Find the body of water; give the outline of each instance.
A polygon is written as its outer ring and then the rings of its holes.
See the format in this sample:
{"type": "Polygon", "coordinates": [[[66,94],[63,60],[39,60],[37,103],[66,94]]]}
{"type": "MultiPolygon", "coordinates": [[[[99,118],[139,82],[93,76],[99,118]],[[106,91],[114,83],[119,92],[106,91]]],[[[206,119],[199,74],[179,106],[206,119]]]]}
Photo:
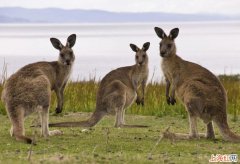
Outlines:
{"type": "Polygon", "coordinates": [[[54,37],[59,38],[64,45],[67,37],[73,33],[77,33],[77,39],[76,44],[73,48],[76,56],[76,59],[71,78],[73,80],[87,80],[92,77],[100,78],[113,69],[123,66],[134,65],[134,52],[130,49],[129,44],[133,43],[141,47],[146,42],[151,42],[148,54],[149,56],[150,80],[154,72],[153,79],[157,81],[162,80],[162,73],[160,67],[159,44],[160,40],[156,35],[153,28],[156,26],[161,27],[168,34],[171,29],[177,27],[180,29],[179,35],[175,42],[177,46],[177,54],[185,59],[199,64],[207,68],[216,74],[235,74],[240,73],[240,22],[177,22],[171,23],[155,23],[111,24],[0,24],[0,76],[4,61],[7,64],[8,76],[15,72],[23,66],[29,63],[40,61],[50,61],[57,60],[59,51],[53,48],[49,40],[50,37],[54,37]]]}

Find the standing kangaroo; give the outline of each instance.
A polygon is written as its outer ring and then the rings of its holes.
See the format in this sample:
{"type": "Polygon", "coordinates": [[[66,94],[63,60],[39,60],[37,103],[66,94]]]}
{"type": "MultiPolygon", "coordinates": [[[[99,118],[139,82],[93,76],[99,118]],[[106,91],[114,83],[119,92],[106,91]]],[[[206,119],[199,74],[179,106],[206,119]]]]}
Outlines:
{"type": "Polygon", "coordinates": [[[167,103],[173,105],[176,103],[175,96],[175,92],[185,106],[186,110],[188,111],[190,128],[190,135],[178,134],[177,137],[182,138],[200,138],[197,129],[197,117],[199,117],[203,120],[207,127],[206,138],[214,139],[215,137],[212,121],[216,123],[224,139],[228,141],[236,142],[240,142],[240,136],[235,135],[230,129],[228,125],[227,118],[226,108],[227,104],[227,96],[225,90],[223,86],[219,80],[215,75],[205,68],[199,65],[182,59],[176,55],[176,46],[174,40],[178,35],[180,29],[176,28],[171,30],[168,37],[161,28],[155,27],[154,29],[157,35],[162,39],[160,43],[160,54],[162,58],[162,64],[161,64],[164,75],[166,79],[166,95],[167,103]],[[171,86],[171,93],[169,97],[170,84],[171,86]]]}
{"type": "Polygon", "coordinates": [[[114,70],[108,73],[102,80],[99,87],[97,94],[96,109],[92,115],[88,120],[79,122],[71,122],[53,123],[48,125],[51,127],[90,127],[94,126],[98,122],[99,122],[102,117],[107,114],[116,114],[115,127],[147,127],[142,125],[125,125],[124,118],[125,113],[125,109],[131,105],[136,98],[136,104],[140,104],[144,105],[144,98],[145,88],[148,76],[148,57],[146,52],[150,46],[150,42],[145,42],[141,50],[140,48],[133,44],[130,44],[131,49],[136,53],[135,58],[136,64],[132,66],[122,67],[114,70]],[[142,90],[142,97],[137,90],[140,85],[142,90]]]}
{"type": "Polygon", "coordinates": [[[56,112],[61,112],[63,104],[63,91],[70,75],[72,67],[75,57],[72,49],[71,49],[74,45],[76,40],[76,36],[77,35],[73,34],[68,37],[67,41],[66,46],[63,46],[59,40],[55,38],[51,38],[50,40],[53,46],[60,51],[60,53],[58,61],[50,62],[39,62],[27,65],[22,68],[10,77],[6,82],[3,89],[2,96],[2,100],[4,103],[10,120],[12,124],[10,132],[11,136],[15,136],[16,140],[23,141],[27,143],[32,143],[32,139],[25,136],[24,129],[24,118],[34,112],[39,112],[41,120],[41,132],[44,137],[60,134],[62,133],[59,130],[49,131],[48,124],[49,110],[51,95],[51,90],[54,90],[56,93],[58,101],[58,106],[56,112]]]}

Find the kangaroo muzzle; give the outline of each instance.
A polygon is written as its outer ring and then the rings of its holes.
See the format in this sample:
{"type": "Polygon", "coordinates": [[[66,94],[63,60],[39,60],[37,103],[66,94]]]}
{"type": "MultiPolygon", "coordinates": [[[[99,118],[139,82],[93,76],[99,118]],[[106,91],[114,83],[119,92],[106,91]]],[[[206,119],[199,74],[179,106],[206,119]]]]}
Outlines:
{"type": "Polygon", "coordinates": [[[160,53],[161,57],[165,57],[166,53],[166,51],[160,51],[160,53]]]}

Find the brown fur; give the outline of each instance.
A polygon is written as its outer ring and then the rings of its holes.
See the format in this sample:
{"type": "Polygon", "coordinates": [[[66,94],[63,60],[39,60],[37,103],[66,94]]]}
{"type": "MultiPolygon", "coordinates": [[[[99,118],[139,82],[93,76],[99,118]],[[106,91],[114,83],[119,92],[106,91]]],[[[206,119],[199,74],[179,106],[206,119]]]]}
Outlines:
{"type": "Polygon", "coordinates": [[[101,81],[97,95],[96,106],[96,111],[92,114],[91,118],[86,121],[78,122],[66,122],[49,124],[50,127],[54,126],[55,127],[79,127],[77,126],[89,127],[94,126],[104,115],[109,114],[116,114],[115,127],[146,127],[139,125],[125,125],[124,118],[125,113],[125,109],[131,105],[137,97],[136,103],[144,105],[144,93],[147,80],[148,76],[148,57],[146,53],[149,47],[150,43],[148,42],[144,44],[142,49],[139,49],[136,45],[130,44],[132,50],[136,52],[135,61],[136,59],[136,64],[132,66],[122,67],[112,71],[107,74],[101,81]],[[142,87],[142,97],[137,91],[140,84],[142,87]]]}
{"type": "Polygon", "coordinates": [[[197,129],[197,117],[201,118],[207,126],[207,130],[206,137],[209,138],[214,139],[215,137],[212,121],[216,123],[219,128],[222,135],[225,140],[235,142],[240,142],[240,137],[231,132],[227,122],[227,115],[226,111],[227,103],[227,96],[225,90],[223,86],[219,80],[215,75],[205,68],[199,65],[182,59],[176,55],[176,48],[174,40],[177,36],[179,31],[177,28],[172,29],[168,37],[161,28],[155,27],[155,31],[162,40],[160,43],[160,55],[163,57],[161,66],[166,79],[166,95],[167,103],[173,105],[176,103],[175,96],[175,91],[179,98],[184,104],[189,115],[190,133],[189,138],[200,138],[197,129]],[[169,97],[170,84],[171,86],[171,92],[169,97]]]}
{"type": "Polygon", "coordinates": [[[69,36],[68,41],[66,46],[63,46],[59,40],[51,37],[51,41],[54,47],[60,50],[59,60],[52,62],[41,62],[30,64],[25,66],[19,70],[8,79],[5,84],[2,94],[2,100],[4,103],[9,117],[12,124],[11,132],[10,132],[12,136],[15,136],[16,140],[25,141],[23,142],[32,143],[32,139],[25,136],[24,131],[24,118],[30,114],[34,112],[39,112],[41,118],[42,134],[45,137],[52,135],[62,133],[56,130],[49,132],[48,127],[48,116],[51,94],[51,90],[54,90],[56,92],[58,100],[58,107],[57,109],[61,111],[63,103],[63,91],[69,77],[74,59],[74,55],[71,48],[75,43],[76,37],[75,33],[74,35],[69,36]]]}

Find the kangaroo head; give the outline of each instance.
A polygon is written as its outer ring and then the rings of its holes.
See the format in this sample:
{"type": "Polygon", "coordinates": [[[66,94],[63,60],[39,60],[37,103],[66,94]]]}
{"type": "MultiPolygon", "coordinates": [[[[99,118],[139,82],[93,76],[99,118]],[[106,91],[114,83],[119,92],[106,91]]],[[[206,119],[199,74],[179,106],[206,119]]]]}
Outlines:
{"type": "Polygon", "coordinates": [[[177,36],[178,36],[179,30],[178,28],[175,28],[171,30],[169,35],[167,36],[164,31],[160,28],[159,27],[155,27],[154,29],[159,38],[161,38],[162,39],[160,43],[160,55],[163,57],[170,57],[176,54],[176,46],[174,41],[177,36]]]}
{"type": "Polygon", "coordinates": [[[142,65],[148,64],[148,57],[146,52],[149,48],[150,44],[150,42],[146,42],[145,44],[144,42],[142,49],[138,48],[135,44],[130,44],[131,49],[135,52],[136,52],[135,58],[136,64],[141,66],[142,65]]]}
{"type": "Polygon", "coordinates": [[[50,38],[50,40],[53,46],[54,47],[60,51],[58,62],[64,65],[71,66],[73,63],[75,59],[75,58],[72,48],[74,46],[76,39],[76,34],[72,34],[67,38],[67,42],[65,46],[57,39],[55,38],[50,38]]]}

